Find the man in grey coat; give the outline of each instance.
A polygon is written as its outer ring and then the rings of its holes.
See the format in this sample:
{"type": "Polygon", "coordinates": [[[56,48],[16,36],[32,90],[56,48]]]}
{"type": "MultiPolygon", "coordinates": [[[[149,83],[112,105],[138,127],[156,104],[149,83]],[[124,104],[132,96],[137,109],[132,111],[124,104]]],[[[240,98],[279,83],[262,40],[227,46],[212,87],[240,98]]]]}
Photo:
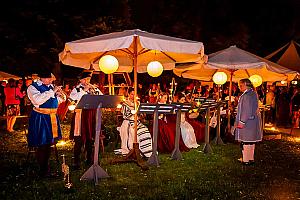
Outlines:
{"type": "Polygon", "coordinates": [[[235,139],[241,142],[242,150],[242,164],[249,165],[254,163],[254,157],[255,143],[256,143],[262,140],[262,129],[261,118],[258,105],[258,98],[257,94],[253,89],[253,85],[249,79],[240,79],[239,84],[240,89],[243,93],[239,98],[237,114],[235,122],[235,139]]]}

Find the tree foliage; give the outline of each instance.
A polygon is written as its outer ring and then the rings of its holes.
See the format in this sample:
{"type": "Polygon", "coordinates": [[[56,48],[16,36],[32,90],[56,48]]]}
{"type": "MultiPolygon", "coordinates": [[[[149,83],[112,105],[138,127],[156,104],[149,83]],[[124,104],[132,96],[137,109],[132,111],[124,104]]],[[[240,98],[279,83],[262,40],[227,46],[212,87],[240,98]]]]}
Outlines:
{"type": "Polygon", "coordinates": [[[83,2],[79,2],[68,0],[47,0],[43,1],[33,0],[10,0],[7,5],[2,7],[0,14],[0,40],[1,44],[0,53],[0,63],[2,70],[20,75],[26,75],[47,68],[59,67],[58,62],[58,53],[63,50],[65,42],[106,33],[136,28],[151,32],[204,42],[206,54],[234,45],[262,56],[266,55],[291,39],[298,40],[300,35],[299,21],[300,17],[297,11],[300,7],[300,3],[295,0],[289,0],[277,2],[259,1],[255,0],[250,2],[231,0],[200,0],[178,1],[165,0],[161,1],[126,0],[87,0],[83,2]]]}

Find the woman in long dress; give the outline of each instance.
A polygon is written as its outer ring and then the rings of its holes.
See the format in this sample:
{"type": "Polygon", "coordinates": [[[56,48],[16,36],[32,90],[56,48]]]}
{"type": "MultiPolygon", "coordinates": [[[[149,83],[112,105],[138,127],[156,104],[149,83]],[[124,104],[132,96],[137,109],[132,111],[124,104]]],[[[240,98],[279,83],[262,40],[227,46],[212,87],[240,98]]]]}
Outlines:
{"type": "MultiPolygon", "coordinates": [[[[196,148],[200,146],[197,143],[196,136],[194,130],[194,129],[190,123],[186,120],[186,113],[182,112],[184,113],[181,113],[181,122],[180,126],[181,130],[181,135],[185,145],[189,148],[196,148]]],[[[186,97],[183,95],[178,97],[179,104],[180,103],[185,103],[186,101],[186,97]]]]}
{"type": "MultiPolygon", "coordinates": [[[[116,151],[119,151],[124,155],[128,154],[131,149],[133,148],[134,134],[134,115],[131,110],[134,110],[134,91],[131,87],[128,91],[129,97],[124,103],[123,101],[122,109],[123,119],[124,119],[119,131],[120,131],[121,143],[121,149],[116,151]]],[[[137,125],[137,142],[139,143],[139,147],[141,151],[146,157],[150,157],[152,153],[152,140],[151,135],[147,127],[138,120],[137,125]]]]}
{"type": "MultiPolygon", "coordinates": [[[[157,142],[157,146],[158,152],[163,153],[170,153],[174,150],[175,146],[176,125],[176,115],[165,115],[161,114],[159,117],[158,124],[159,130],[157,142]]],[[[166,104],[168,101],[168,94],[166,93],[162,93],[164,94],[159,95],[158,102],[160,104],[166,104]]],[[[189,151],[189,149],[185,144],[182,138],[183,137],[180,137],[179,146],[180,151],[189,151]]]]}

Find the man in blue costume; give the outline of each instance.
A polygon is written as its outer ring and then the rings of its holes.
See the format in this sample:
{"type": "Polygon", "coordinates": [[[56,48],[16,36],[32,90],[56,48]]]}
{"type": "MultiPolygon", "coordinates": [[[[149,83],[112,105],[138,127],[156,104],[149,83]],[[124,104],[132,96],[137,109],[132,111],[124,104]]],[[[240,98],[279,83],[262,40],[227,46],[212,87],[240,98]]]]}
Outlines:
{"type": "Polygon", "coordinates": [[[36,158],[40,167],[40,176],[45,177],[49,175],[49,169],[48,162],[50,157],[51,151],[51,145],[55,143],[58,140],[62,138],[59,119],[56,113],[57,109],[59,103],[66,100],[65,94],[61,93],[61,88],[52,86],[53,78],[52,73],[46,70],[39,74],[40,79],[28,87],[27,91],[28,97],[32,103],[34,107],[30,117],[29,123],[28,134],[28,143],[29,147],[37,147],[36,154],[36,158]]]}

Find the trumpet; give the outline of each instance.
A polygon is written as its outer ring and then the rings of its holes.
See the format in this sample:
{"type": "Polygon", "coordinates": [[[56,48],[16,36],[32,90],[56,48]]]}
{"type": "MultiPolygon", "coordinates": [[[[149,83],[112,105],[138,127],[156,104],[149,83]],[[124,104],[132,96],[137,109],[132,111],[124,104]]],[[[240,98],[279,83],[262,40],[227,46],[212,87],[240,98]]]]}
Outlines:
{"type": "Polygon", "coordinates": [[[68,95],[62,88],[62,86],[58,86],[54,85],[54,89],[52,90],[54,90],[56,95],[65,100],[67,99],[68,95]]]}
{"type": "Polygon", "coordinates": [[[97,95],[98,93],[99,95],[99,91],[98,87],[90,83],[89,83],[84,87],[87,87],[89,92],[89,93],[97,95]]]}
{"type": "Polygon", "coordinates": [[[63,153],[62,158],[63,156],[62,171],[64,175],[64,178],[63,179],[65,183],[65,187],[68,189],[72,189],[70,188],[74,185],[70,182],[70,174],[69,167],[66,163],[65,160],[65,156],[63,153]]]}

